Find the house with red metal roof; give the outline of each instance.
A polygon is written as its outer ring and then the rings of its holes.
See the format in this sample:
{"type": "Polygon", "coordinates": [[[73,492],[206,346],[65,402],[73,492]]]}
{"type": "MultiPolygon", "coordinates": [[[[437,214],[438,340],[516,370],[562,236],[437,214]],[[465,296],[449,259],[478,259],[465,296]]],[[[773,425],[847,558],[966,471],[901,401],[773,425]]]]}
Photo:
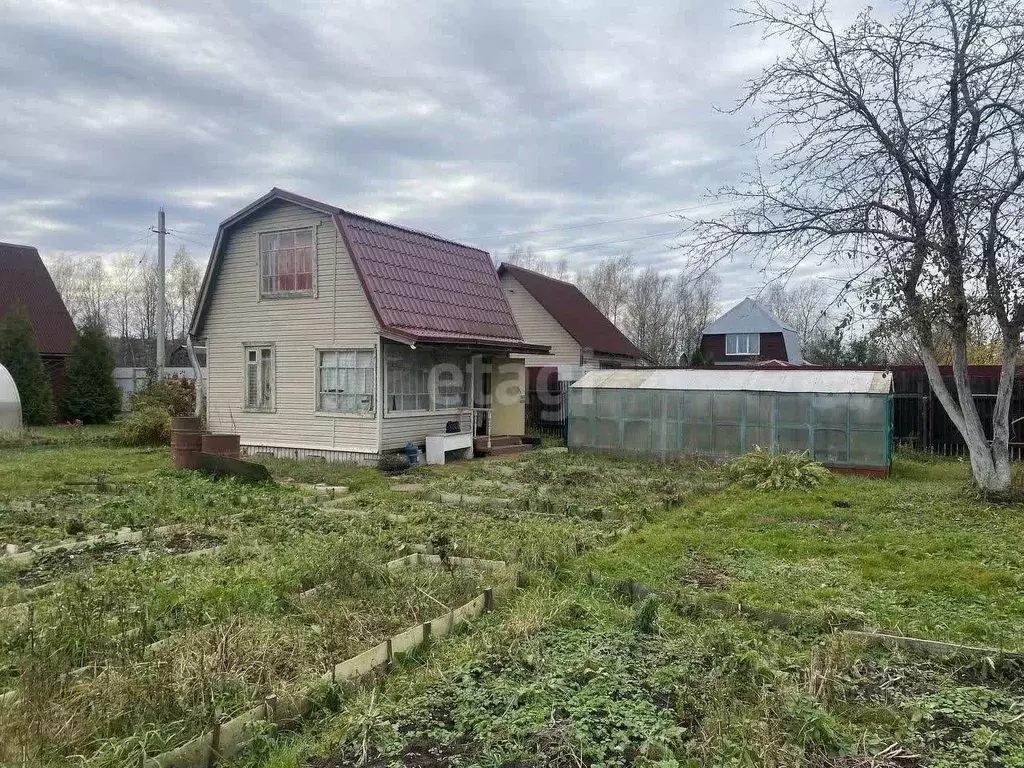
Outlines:
{"type": "Polygon", "coordinates": [[[66,383],[67,365],[75,341],[76,329],[70,314],[36,248],[32,246],[0,243],[0,321],[20,303],[26,310],[35,335],[35,340],[50,380],[54,402],[60,401],[66,383]]]}
{"type": "Polygon", "coordinates": [[[525,355],[527,368],[570,366],[601,368],[637,367],[648,364],[647,356],[638,348],[574,285],[513,264],[503,263],[498,269],[500,284],[520,328],[531,340],[552,347],[549,355],[525,355]]]}
{"type": "Polygon", "coordinates": [[[389,224],[276,188],[220,223],[189,334],[207,349],[206,417],[210,431],[239,433],[244,452],[300,458],[319,457],[331,460],[365,460],[412,443],[422,447],[429,436],[454,432],[469,433],[490,445],[490,437],[522,437],[525,424],[525,371],[522,355],[546,355],[549,346],[525,340],[502,290],[487,252],[423,232],[389,224]]]}

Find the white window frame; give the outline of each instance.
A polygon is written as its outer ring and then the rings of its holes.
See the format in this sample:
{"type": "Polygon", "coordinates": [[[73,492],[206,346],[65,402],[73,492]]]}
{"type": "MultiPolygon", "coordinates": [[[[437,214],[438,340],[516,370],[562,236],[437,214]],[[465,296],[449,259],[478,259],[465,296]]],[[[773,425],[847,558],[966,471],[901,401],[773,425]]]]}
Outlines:
{"type": "Polygon", "coordinates": [[[276,373],[277,365],[275,344],[271,342],[245,342],[243,346],[242,409],[247,412],[258,413],[271,413],[276,411],[276,373]],[[248,398],[249,367],[250,363],[249,357],[251,352],[256,351],[257,387],[261,388],[266,383],[262,381],[262,369],[260,365],[260,350],[270,349],[270,396],[268,405],[250,405],[248,398]]]}
{"type": "MultiPolygon", "coordinates": [[[[462,413],[468,410],[470,406],[466,405],[447,408],[437,408],[437,402],[438,398],[437,393],[438,382],[437,367],[451,361],[442,360],[434,363],[429,370],[427,382],[428,408],[404,410],[391,408],[391,394],[389,388],[391,377],[390,358],[387,347],[384,347],[384,380],[382,384],[382,396],[384,400],[384,417],[398,418],[422,415],[452,415],[462,413]]],[[[464,378],[464,399],[468,403],[471,396],[469,389],[469,378],[465,368],[461,368],[464,378]]],[[[400,351],[425,354],[428,350],[414,350],[405,349],[400,351]]],[[[468,356],[466,360],[467,366],[472,357],[468,356]]],[[[440,356],[445,357],[443,351],[440,356]]]]}
{"type": "Polygon", "coordinates": [[[325,346],[314,348],[314,378],[315,382],[314,397],[314,413],[319,416],[339,418],[374,419],[376,414],[377,410],[379,388],[378,383],[378,366],[377,349],[373,347],[346,347],[325,346]],[[370,369],[372,373],[371,400],[371,408],[367,411],[339,411],[323,409],[321,405],[321,377],[322,367],[321,363],[322,353],[343,352],[369,353],[374,357],[370,369]]]}
{"type": "Polygon", "coordinates": [[[314,226],[307,226],[261,231],[256,234],[256,241],[258,295],[260,299],[278,299],[312,297],[316,297],[318,290],[318,253],[317,242],[318,228],[314,226]],[[295,232],[306,232],[310,234],[312,246],[311,285],[310,289],[279,291],[264,291],[264,273],[263,240],[265,236],[285,234],[295,232]]]}
{"type": "Polygon", "coordinates": [[[725,345],[726,351],[726,355],[737,356],[756,356],[760,354],[760,333],[736,333],[734,334],[726,334],[725,345]],[[733,351],[730,351],[730,341],[734,342],[733,347],[733,351]],[[742,349],[739,342],[744,341],[742,349]],[[751,338],[755,339],[752,346],[751,343],[751,338]]]}

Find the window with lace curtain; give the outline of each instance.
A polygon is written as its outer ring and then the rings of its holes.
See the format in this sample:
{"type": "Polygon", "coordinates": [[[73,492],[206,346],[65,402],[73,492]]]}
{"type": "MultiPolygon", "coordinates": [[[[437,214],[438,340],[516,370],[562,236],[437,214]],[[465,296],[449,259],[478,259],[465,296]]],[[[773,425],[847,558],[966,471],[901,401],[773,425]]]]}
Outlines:
{"type": "Polygon", "coordinates": [[[318,355],[318,382],[317,409],[322,412],[360,414],[372,414],[374,410],[375,386],[375,354],[373,350],[353,350],[319,350],[318,355]]]}

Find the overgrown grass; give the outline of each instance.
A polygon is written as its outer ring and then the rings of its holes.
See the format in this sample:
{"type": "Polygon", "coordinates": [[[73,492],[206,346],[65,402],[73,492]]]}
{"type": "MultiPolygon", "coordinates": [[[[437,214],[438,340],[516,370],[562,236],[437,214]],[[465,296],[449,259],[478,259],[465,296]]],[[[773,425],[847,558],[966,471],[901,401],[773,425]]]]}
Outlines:
{"type": "MultiPolygon", "coordinates": [[[[506,509],[443,504],[394,492],[388,479],[373,469],[314,462],[266,461],[276,477],[348,486],[352,491],[329,506],[318,505],[311,491],[293,486],[263,486],[221,482],[168,468],[170,451],[101,447],[84,441],[33,445],[0,451],[0,466],[18,474],[18,482],[4,491],[0,533],[8,542],[41,545],[118,529],[183,523],[226,544],[216,555],[194,560],[175,556],[156,539],[131,546],[103,545],[57,557],[39,555],[30,565],[0,565],[0,599],[8,608],[0,619],[0,688],[18,688],[19,701],[0,718],[0,743],[8,745],[6,756],[53,762],[78,753],[95,766],[118,764],[174,745],[200,732],[217,712],[234,713],[268,693],[307,683],[328,666],[403,628],[464,601],[497,575],[433,569],[388,578],[382,564],[415,545],[436,547],[450,554],[506,560],[521,568],[523,583],[542,583],[582,552],[605,545],[623,527],[623,517],[641,521],[666,505],[670,493],[691,493],[690,485],[660,484],[645,464],[574,458],[565,482],[619,514],[608,520],[581,506],[538,505],[527,493],[506,509]],[[315,600],[298,600],[299,592],[318,586],[315,600]],[[627,478],[629,494],[615,490],[627,478]]],[[[556,457],[537,457],[520,469],[516,461],[476,463],[484,475],[531,477],[539,471],[552,485],[563,482],[556,457]]],[[[422,469],[408,478],[445,488],[448,475],[422,469]]]]}

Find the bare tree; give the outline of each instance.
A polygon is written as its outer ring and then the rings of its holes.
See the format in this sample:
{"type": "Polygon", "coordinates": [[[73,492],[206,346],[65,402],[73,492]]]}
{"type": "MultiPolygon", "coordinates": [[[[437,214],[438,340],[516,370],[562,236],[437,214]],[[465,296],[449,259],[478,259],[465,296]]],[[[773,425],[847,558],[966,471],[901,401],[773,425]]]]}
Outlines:
{"type": "Polygon", "coordinates": [[[135,323],[135,316],[137,308],[139,267],[137,257],[128,251],[111,259],[108,271],[109,277],[109,300],[111,315],[107,322],[111,333],[125,340],[130,339],[135,323]]]}
{"type": "Polygon", "coordinates": [[[819,280],[806,280],[786,285],[779,281],[770,282],[758,295],[758,301],[779,320],[791,326],[798,334],[804,344],[810,343],[820,334],[834,330],[836,320],[831,312],[834,296],[830,294],[824,283],[819,280]]]}
{"type": "Polygon", "coordinates": [[[173,315],[174,320],[170,322],[171,339],[178,339],[184,337],[192,316],[198,296],[202,278],[199,268],[186,247],[182,245],[174,255],[168,275],[168,282],[169,295],[167,303],[169,308],[169,317],[173,315]]]}
{"type": "Polygon", "coordinates": [[[79,263],[78,284],[78,299],[80,303],[81,313],[80,322],[99,322],[107,331],[109,323],[108,311],[109,305],[109,279],[104,261],[101,255],[93,254],[82,258],[79,263]]]}
{"type": "Polygon", "coordinates": [[[77,322],[81,318],[82,310],[80,303],[79,289],[81,269],[79,263],[69,254],[65,252],[60,252],[43,258],[56,288],[73,319],[77,322]]]}
{"type": "Polygon", "coordinates": [[[654,267],[646,267],[632,280],[625,304],[624,330],[636,346],[644,352],[653,362],[661,364],[674,364],[678,362],[674,332],[674,316],[675,312],[672,275],[660,274],[654,267]]]}
{"type": "Polygon", "coordinates": [[[536,253],[531,245],[514,245],[502,256],[495,256],[496,263],[507,263],[547,275],[550,266],[547,259],[541,255],[536,253]]]}
{"type": "Polygon", "coordinates": [[[617,325],[623,321],[626,303],[631,291],[634,277],[634,263],[632,255],[628,252],[615,256],[609,257],[588,270],[581,270],[577,276],[577,283],[581,290],[597,308],[617,325]]]}
{"type": "MultiPolygon", "coordinates": [[[[138,337],[142,339],[156,339],[156,323],[158,291],[158,279],[155,265],[144,261],[140,268],[139,282],[137,287],[138,293],[137,301],[138,305],[137,313],[138,337]]],[[[155,365],[155,356],[151,364],[155,365]]]]}
{"type": "Polygon", "coordinates": [[[806,10],[793,3],[759,3],[746,14],[748,22],[763,25],[768,36],[785,39],[793,48],[755,79],[740,106],[758,109],[753,125],[763,138],[782,139],[784,147],[772,157],[772,169],[725,193],[740,200],[730,215],[694,226],[700,252],[709,259],[744,252],[754,244],[771,261],[815,256],[858,266],[863,300],[873,315],[901,319],[913,334],[933,390],[968,446],[974,479],[985,491],[1004,491],[1010,484],[1008,413],[1024,318],[1024,259],[1022,253],[1024,162],[1024,18],[1017,0],[900,0],[884,19],[868,8],[846,30],[833,28],[823,3],[816,0],[806,10]],[[969,329],[976,316],[994,317],[1001,340],[1001,375],[991,423],[990,444],[972,394],[967,368],[969,329]],[[954,390],[943,381],[936,352],[938,333],[948,334],[952,351],[954,390]]]}
{"type": "Polygon", "coordinates": [[[674,358],[673,363],[681,363],[684,355],[689,358],[700,345],[704,329],[713,321],[717,313],[717,305],[721,282],[720,278],[713,272],[703,270],[694,275],[687,271],[682,273],[676,278],[674,292],[674,313],[673,320],[674,358]]]}

